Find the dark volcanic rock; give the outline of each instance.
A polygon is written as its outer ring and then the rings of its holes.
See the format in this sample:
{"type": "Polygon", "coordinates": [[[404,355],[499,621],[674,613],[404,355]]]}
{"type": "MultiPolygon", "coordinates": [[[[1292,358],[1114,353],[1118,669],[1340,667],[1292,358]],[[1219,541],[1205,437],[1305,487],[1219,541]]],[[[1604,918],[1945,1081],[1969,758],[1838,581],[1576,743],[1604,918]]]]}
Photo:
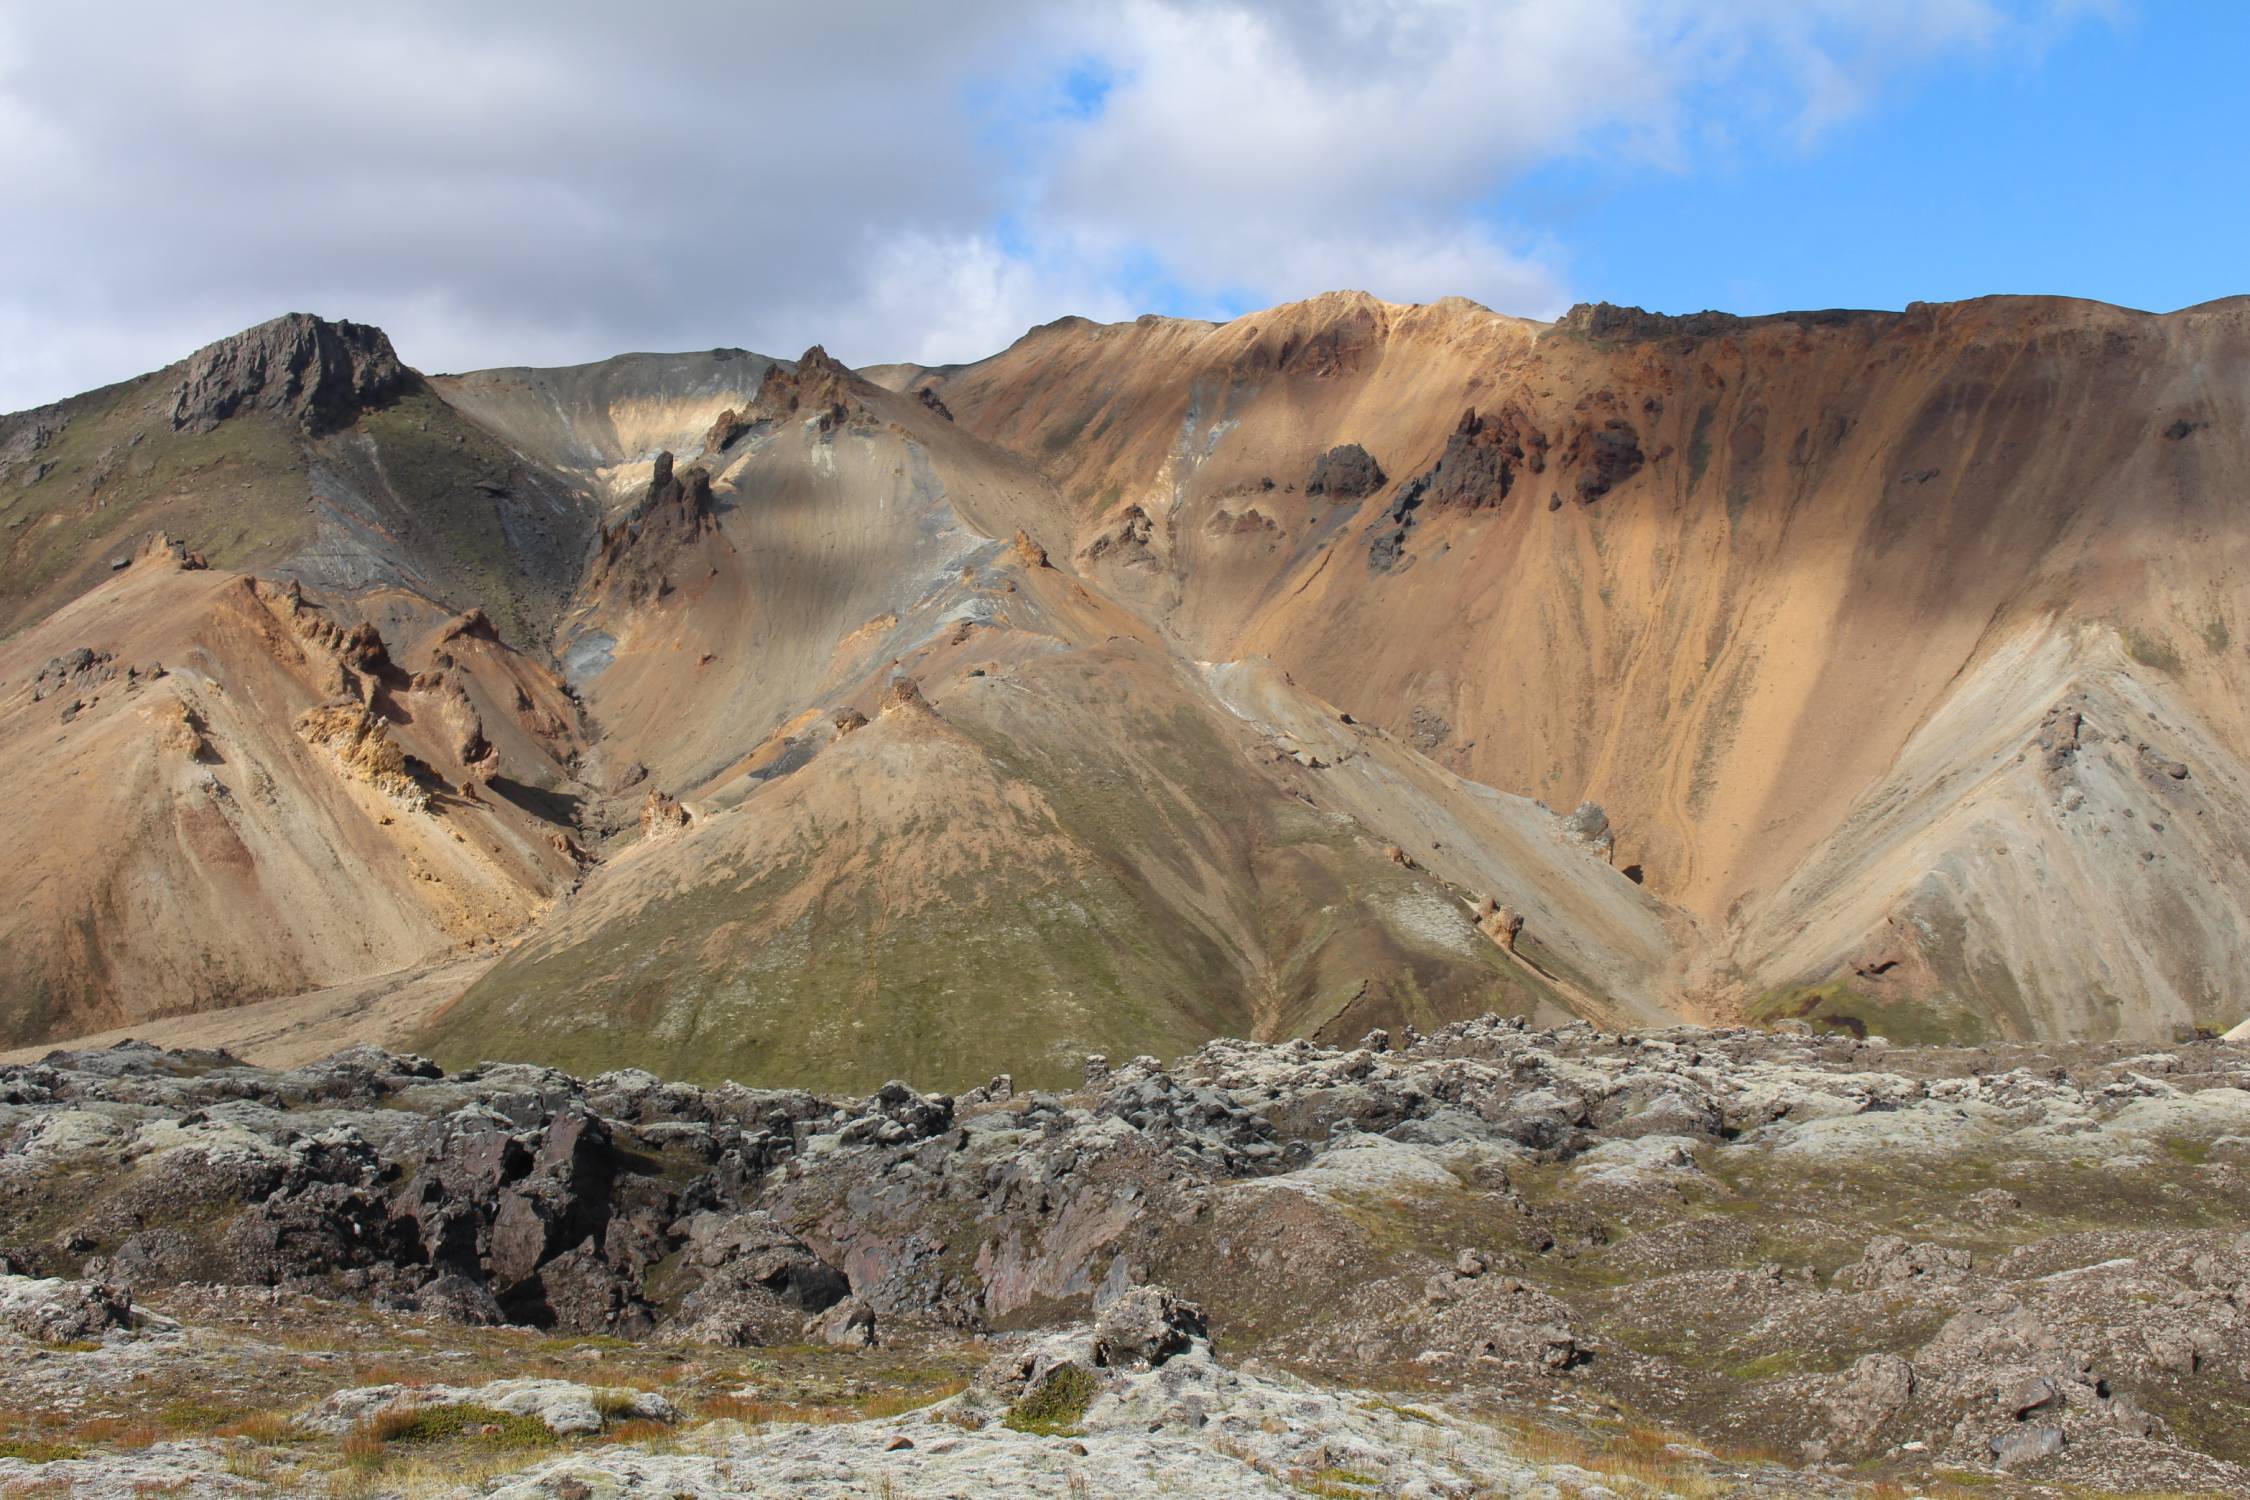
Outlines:
{"type": "Polygon", "coordinates": [[[1580,504],[1592,504],[1639,470],[1645,462],[1633,424],[1618,416],[1606,419],[1600,427],[1582,426],[1573,431],[1565,451],[1565,462],[1580,469],[1576,487],[1580,504]]]}
{"type": "MultiPolygon", "coordinates": [[[[1902,317],[1896,313],[1843,309],[1807,310],[1760,316],[1743,316],[1714,311],[1675,315],[1648,312],[1642,308],[1598,302],[1574,304],[1554,325],[1556,331],[1599,341],[1695,340],[1722,337],[1764,325],[1782,324],[1815,327],[1890,323],[1902,317]]],[[[1914,304],[1907,310],[1910,316],[1921,304],[1914,304]]]]}
{"type": "Polygon", "coordinates": [[[404,391],[413,377],[397,358],[386,335],[378,328],[346,322],[334,323],[305,314],[288,314],[205,347],[189,358],[169,416],[174,430],[205,432],[244,410],[265,410],[288,415],[316,436],[350,424],[363,410],[380,405],[404,391]]]}
{"type": "Polygon", "coordinates": [[[718,529],[710,470],[699,464],[676,472],[673,454],[663,450],[654,461],[650,482],[633,511],[614,525],[602,526],[591,580],[596,585],[610,584],[620,587],[634,603],[668,594],[672,585],[666,571],[677,552],[718,529]]]}
{"type": "Polygon", "coordinates": [[[1332,448],[1316,459],[1305,487],[1307,496],[1327,495],[1339,500],[1360,499],[1380,489],[1387,481],[1387,477],[1375,459],[1358,443],[1347,443],[1332,448]]]}
{"type": "Polygon", "coordinates": [[[1370,533],[1370,566],[1376,571],[1389,571],[1399,556],[1421,508],[1477,510],[1498,507],[1510,493],[1520,472],[1543,473],[1547,462],[1548,438],[1517,405],[1510,404],[1488,417],[1471,408],[1465,411],[1435,466],[1404,487],[1370,533]]]}

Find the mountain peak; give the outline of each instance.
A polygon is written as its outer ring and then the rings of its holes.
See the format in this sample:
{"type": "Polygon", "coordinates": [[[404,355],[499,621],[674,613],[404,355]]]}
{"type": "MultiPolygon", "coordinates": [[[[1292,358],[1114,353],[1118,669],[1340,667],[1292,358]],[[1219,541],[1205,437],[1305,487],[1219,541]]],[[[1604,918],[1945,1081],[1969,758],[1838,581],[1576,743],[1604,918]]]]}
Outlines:
{"type": "Polygon", "coordinates": [[[288,414],[315,436],[348,424],[359,412],[399,394],[411,377],[382,330],[369,325],[330,321],[305,313],[289,313],[215,342],[190,355],[169,416],[174,430],[208,431],[242,410],[261,409],[288,414]]]}

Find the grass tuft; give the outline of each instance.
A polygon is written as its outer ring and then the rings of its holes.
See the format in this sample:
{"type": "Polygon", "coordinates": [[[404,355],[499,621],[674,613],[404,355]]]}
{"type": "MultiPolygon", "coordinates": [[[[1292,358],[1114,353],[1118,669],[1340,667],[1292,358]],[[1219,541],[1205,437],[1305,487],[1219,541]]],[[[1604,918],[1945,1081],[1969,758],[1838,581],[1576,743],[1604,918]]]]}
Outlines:
{"type": "Polygon", "coordinates": [[[1082,1430],[1080,1424],[1100,1388],[1092,1374],[1074,1364],[1063,1364],[1054,1369],[1041,1384],[1011,1405],[1003,1419],[1003,1425],[1011,1430],[1045,1436],[1078,1436],[1082,1430]]]}
{"type": "Polygon", "coordinates": [[[363,1431],[377,1444],[415,1444],[470,1440],[492,1447],[515,1449],[555,1446],[558,1438],[536,1417],[511,1414],[473,1403],[450,1403],[420,1408],[393,1408],[374,1417],[363,1431]]]}

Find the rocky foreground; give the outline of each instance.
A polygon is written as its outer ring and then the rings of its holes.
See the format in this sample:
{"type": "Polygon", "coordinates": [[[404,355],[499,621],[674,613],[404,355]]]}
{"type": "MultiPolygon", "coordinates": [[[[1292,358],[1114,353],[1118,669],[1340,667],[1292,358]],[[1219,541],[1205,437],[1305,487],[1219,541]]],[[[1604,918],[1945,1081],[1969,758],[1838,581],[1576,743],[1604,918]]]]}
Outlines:
{"type": "Polygon", "coordinates": [[[0,1341],[0,1493],[603,1496],[1109,1494],[2033,1494],[2250,1493],[2250,1050],[2223,1042],[1915,1050],[1848,1038],[1684,1029],[1625,1036],[1488,1018],[1352,1050],[1218,1041],[1175,1065],[1090,1059],[1079,1091],[1017,1094],[1004,1078],[955,1098],[893,1084],[862,1100],[494,1064],[450,1075],[417,1058],[360,1049],[287,1072],[131,1044],[0,1070],[0,1341]]]}

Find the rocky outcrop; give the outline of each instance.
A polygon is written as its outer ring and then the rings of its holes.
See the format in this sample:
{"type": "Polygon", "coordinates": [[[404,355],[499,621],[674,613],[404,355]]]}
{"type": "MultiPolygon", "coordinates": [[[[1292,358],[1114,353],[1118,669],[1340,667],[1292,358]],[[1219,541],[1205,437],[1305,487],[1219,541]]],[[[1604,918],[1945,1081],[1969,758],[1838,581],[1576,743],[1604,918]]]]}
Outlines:
{"type": "Polygon", "coordinates": [[[869,388],[846,367],[829,355],[821,345],[809,347],[789,370],[776,363],[767,370],[753,409],[758,415],[775,420],[811,411],[814,428],[824,438],[834,433],[861,406],[869,388]]]}
{"type": "Polygon", "coordinates": [[[296,722],[297,734],[307,743],[327,753],[347,774],[370,785],[408,809],[421,812],[428,808],[428,794],[413,775],[403,751],[391,737],[387,720],[357,701],[338,701],[307,710],[296,722]]]}
{"type": "Polygon", "coordinates": [[[652,786],[645,796],[639,816],[639,825],[644,838],[661,837],[687,829],[692,820],[689,811],[670,795],[652,786]]]}
{"type": "Polygon", "coordinates": [[[708,430],[703,441],[703,453],[708,456],[720,455],[733,445],[752,425],[751,418],[728,407],[722,411],[708,430]]]}
{"type": "Polygon", "coordinates": [[[672,570],[698,540],[719,532],[710,470],[698,464],[676,472],[673,454],[664,450],[657,455],[647,487],[630,514],[600,529],[595,561],[590,573],[590,586],[619,592],[628,603],[645,604],[673,592],[672,570]]]}
{"type": "Polygon", "coordinates": [[[32,701],[38,702],[61,693],[88,693],[117,678],[121,673],[113,654],[90,647],[79,647],[49,660],[34,676],[31,683],[32,701]]]}
{"type": "Polygon", "coordinates": [[[301,642],[335,662],[337,690],[344,695],[370,700],[378,687],[405,688],[411,679],[394,664],[381,633],[372,622],[361,620],[346,624],[307,597],[300,582],[293,579],[279,586],[246,577],[240,584],[250,598],[280,614],[301,642]]]}
{"type": "Polygon", "coordinates": [[[0,486],[12,483],[25,487],[35,484],[51,471],[51,463],[36,456],[49,447],[68,425],[68,420],[60,406],[51,406],[0,419],[0,486]]]}
{"type": "Polygon", "coordinates": [[[213,758],[214,752],[208,738],[208,727],[199,713],[185,702],[175,699],[158,711],[157,728],[158,743],[165,749],[181,754],[193,761],[206,762],[213,758]]]}
{"type": "Polygon", "coordinates": [[[1540,473],[1545,470],[1548,439],[1518,406],[1508,404],[1495,414],[1482,415],[1473,408],[1465,411],[1438,462],[1418,483],[1423,486],[1423,502],[1439,508],[1476,509],[1497,506],[1508,496],[1519,472],[1540,473]]]}
{"type": "Polygon", "coordinates": [[[363,411],[403,394],[414,377],[398,360],[386,335],[378,328],[346,322],[331,322],[304,314],[288,314],[207,346],[188,359],[168,415],[173,429],[203,433],[245,411],[262,410],[292,418],[309,434],[320,435],[350,424],[363,411]]]}
{"type": "Polygon", "coordinates": [[[1510,907],[1493,903],[1489,897],[1480,906],[1478,927],[1509,953],[1514,952],[1525,924],[1524,916],[1510,907]]]}
{"type": "Polygon", "coordinates": [[[1561,452],[1561,466],[1577,473],[1575,491],[1580,504],[1593,504],[1639,471],[1645,462],[1635,427],[1625,416],[1596,412],[1576,418],[1567,432],[1561,452]]]}
{"type": "Polygon", "coordinates": [[[1325,496],[1340,501],[1360,499],[1380,489],[1388,480],[1378,462],[1358,443],[1348,443],[1334,446],[1316,459],[1305,486],[1307,496],[1325,496]]]}
{"type": "Polygon", "coordinates": [[[1553,325],[1557,332],[1595,340],[1701,339],[1735,333],[1753,321],[1740,316],[1713,311],[1681,315],[1654,314],[1641,308],[1600,302],[1575,304],[1553,325]]]}
{"type": "Polygon", "coordinates": [[[1423,507],[1474,511],[1499,506],[1510,494],[1520,473],[1542,473],[1547,465],[1548,439],[1520,407],[1510,403],[1491,415],[1481,415],[1474,407],[1464,411],[1435,466],[1402,488],[1370,533],[1370,566],[1376,571],[1388,571],[1398,562],[1408,535],[1423,507]]]}
{"type": "Polygon", "coordinates": [[[479,640],[495,644],[499,644],[499,636],[496,628],[482,608],[473,607],[464,613],[453,618],[438,633],[435,644],[441,646],[464,640],[479,640]]]}
{"type": "MultiPolygon", "coordinates": [[[[1554,332],[1601,342],[1633,342],[1667,340],[1697,341],[1732,336],[1763,325],[1788,324],[1811,328],[1898,322],[1902,314],[1848,309],[1807,310],[1749,317],[1710,310],[1676,315],[1650,312],[1638,307],[1597,302],[1574,304],[1554,325],[1554,332]]],[[[1904,317],[1926,315],[1929,304],[1910,304],[1904,317]]]]}
{"type": "Polygon", "coordinates": [[[1838,1271],[1835,1285],[1843,1289],[1861,1291],[1920,1283],[1931,1285],[1958,1284],[1968,1276],[1974,1263],[1968,1252],[1934,1244],[1910,1244],[1901,1237],[1887,1234],[1871,1242],[1858,1263],[1838,1271]]]}
{"type": "Polygon", "coordinates": [[[132,1329],[134,1320],[130,1294],[123,1289],[84,1281],[0,1274],[0,1327],[26,1340],[49,1345],[97,1340],[112,1332],[132,1329]]]}
{"type": "Polygon", "coordinates": [[[1131,567],[1152,568],[1156,566],[1151,546],[1155,536],[1155,523],[1139,504],[1130,504],[1085,547],[1082,555],[1090,562],[1108,559],[1131,567]]]}
{"type": "Polygon", "coordinates": [[[925,714],[935,713],[921,692],[918,680],[902,676],[893,680],[885,694],[879,712],[886,717],[894,713],[925,714]]]}

